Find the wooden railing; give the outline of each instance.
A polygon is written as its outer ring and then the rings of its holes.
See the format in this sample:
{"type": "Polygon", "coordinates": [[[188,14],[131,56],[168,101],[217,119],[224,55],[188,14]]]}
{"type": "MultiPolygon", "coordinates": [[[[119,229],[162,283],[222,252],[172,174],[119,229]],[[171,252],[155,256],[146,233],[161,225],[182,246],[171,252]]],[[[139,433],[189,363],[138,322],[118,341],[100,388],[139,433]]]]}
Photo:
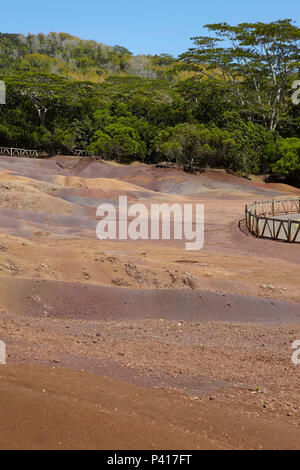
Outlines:
{"type": "Polygon", "coordinates": [[[16,148],[8,147],[0,147],[0,155],[2,156],[23,157],[32,158],[45,157],[48,155],[44,152],[41,152],[37,150],[32,150],[16,148]]]}
{"type": "MultiPolygon", "coordinates": [[[[24,157],[31,158],[41,158],[46,157],[49,155],[47,153],[42,151],[36,150],[32,150],[24,149],[9,147],[0,147],[0,156],[24,157]]],[[[76,149],[72,152],[74,156],[85,156],[89,157],[93,155],[92,154],[82,149],[76,149]]]]}
{"type": "Polygon", "coordinates": [[[74,153],[75,156],[89,156],[93,155],[91,153],[86,151],[87,150],[79,149],[75,149],[73,153],[74,153]]]}
{"type": "Polygon", "coordinates": [[[291,199],[285,199],[256,202],[245,206],[245,215],[246,225],[250,232],[261,238],[270,238],[274,240],[280,240],[289,242],[300,243],[300,198],[295,198],[291,199]],[[299,214],[299,219],[295,218],[295,214],[299,214]]]}

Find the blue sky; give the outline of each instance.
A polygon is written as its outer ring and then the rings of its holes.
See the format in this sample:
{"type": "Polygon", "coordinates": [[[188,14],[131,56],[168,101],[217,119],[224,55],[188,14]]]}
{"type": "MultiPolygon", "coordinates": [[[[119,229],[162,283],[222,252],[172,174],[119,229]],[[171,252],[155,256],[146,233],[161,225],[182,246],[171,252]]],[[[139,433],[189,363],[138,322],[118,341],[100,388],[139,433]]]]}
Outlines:
{"type": "Polygon", "coordinates": [[[246,21],[261,21],[266,22],[286,18],[293,18],[299,27],[300,20],[299,0],[250,0],[246,2],[242,0],[113,0],[87,0],[83,1],[71,0],[12,0],[2,2],[0,11],[1,19],[0,32],[16,33],[61,32],[66,32],[85,39],[92,39],[110,45],[118,44],[127,48],[135,54],[143,53],[158,54],[166,52],[175,56],[191,47],[190,37],[203,34],[202,25],[209,23],[226,21],[231,24],[235,24],[246,21]]]}

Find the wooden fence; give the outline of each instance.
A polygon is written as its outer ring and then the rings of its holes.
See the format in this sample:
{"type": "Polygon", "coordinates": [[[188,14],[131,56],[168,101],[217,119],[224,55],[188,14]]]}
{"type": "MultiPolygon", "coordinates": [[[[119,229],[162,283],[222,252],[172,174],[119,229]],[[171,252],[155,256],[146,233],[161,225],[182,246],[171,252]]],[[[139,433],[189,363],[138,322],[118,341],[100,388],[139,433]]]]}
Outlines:
{"type": "MultiPolygon", "coordinates": [[[[44,152],[37,150],[32,150],[16,148],[8,147],[0,147],[0,156],[24,157],[31,158],[41,158],[49,156],[46,152],[44,152]]],[[[81,157],[87,156],[91,156],[91,153],[81,149],[75,149],[72,153],[73,155],[81,157]]]]}
{"type": "Polygon", "coordinates": [[[32,158],[45,157],[48,155],[44,152],[41,152],[37,150],[32,150],[8,147],[0,147],[0,155],[2,156],[23,157],[32,158]]]}
{"type": "Polygon", "coordinates": [[[77,156],[89,156],[93,155],[91,153],[86,151],[87,150],[79,149],[75,149],[73,152],[74,155],[77,156]]]}
{"type": "Polygon", "coordinates": [[[245,215],[246,225],[250,232],[261,238],[270,238],[274,240],[280,240],[289,242],[300,243],[300,198],[295,198],[291,199],[285,199],[257,202],[245,206],[245,215]],[[299,214],[299,218],[297,218],[297,214],[299,214]]]}

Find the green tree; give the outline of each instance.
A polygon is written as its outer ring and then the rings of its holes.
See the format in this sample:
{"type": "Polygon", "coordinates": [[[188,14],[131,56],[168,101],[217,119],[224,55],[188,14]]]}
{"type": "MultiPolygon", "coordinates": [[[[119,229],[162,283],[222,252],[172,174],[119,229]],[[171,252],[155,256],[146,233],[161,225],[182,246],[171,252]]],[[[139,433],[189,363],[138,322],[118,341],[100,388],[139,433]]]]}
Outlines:
{"type": "Polygon", "coordinates": [[[281,139],[277,142],[276,151],[278,160],[273,165],[272,169],[275,174],[282,177],[287,177],[291,182],[299,184],[300,182],[300,138],[287,138],[285,139],[281,139]]]}
{"type": "Polygon", "coordinates": [[[119,123],[115,123],[107,126],[104,130],[105,131],[99,130],[95,133],[91,143],[88,147],[88,151],[94,154],[102,156],[105,158],[115,159],[120,162],[127,163],[136,159],[143,160],[146,153],[146,147],[144,142],[140,140],[138,132],[134,128],[123,125],[119,123]]]}
{"type": "Polygon", "coordinates": [[[113,156],[114,147],[113,140],[109,135],[104,132],[100,130],[98,130],[94,135],[92,142],[87,148],[88,152],[94,155],[100,156],[104,159],[111,159],[113,156]]]}
{"type": "Polygon", "coordinates": [[[233,140],[228,132],[224,132],[220,129],[214,126],[209,128],[201,124],[194,124],[184,123],[162,131],[153,141],[153,148],[159,156],[159,158],[174,161],[178,164],[190,167],[193,165],[208,166],[214,166],[218,164],[223,164],[223,160],[225,153],[235,145],[234,138],[233,140]]]}
{"type": "Polygon", "coordinates": [[[292,24],[292,20],[287,19],[266,23],[242,23],[236,26],[231,26],[226,23],[210,24],[204,26],[216,36],[202,36],[192,38],[195,46],[179,57],[188,68],[208,75],[212,73],[219,74],[225,87],[229,88],[241,107],[245,108],[250,116],[259,114],[264,124],[269,130],[274,131],[278,124],[282,111],[286,105],[287,98],[290,87],[291,78],[295,77],[300,65],[299,56],[299,50],[300,28],[292,24]]]}

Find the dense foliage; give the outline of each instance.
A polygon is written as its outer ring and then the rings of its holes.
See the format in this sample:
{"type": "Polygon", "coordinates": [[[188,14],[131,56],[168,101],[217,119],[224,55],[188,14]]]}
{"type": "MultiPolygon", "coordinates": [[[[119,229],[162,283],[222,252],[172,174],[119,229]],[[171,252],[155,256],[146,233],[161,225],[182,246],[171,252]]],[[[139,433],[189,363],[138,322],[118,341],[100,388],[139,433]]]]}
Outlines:
{"type": "Polygon", "coordinates": [[[299,77],[299,30],[289,19],[271,23],[242,24],[235,27],[224,24],[206,26],[214,33],[213,37],[194,38],[195,46],[177,59],[165,54],[158,56],[134,56],[125,48],[118,46],[111,47],[91,41],[85,41],[63,33],[55,33],[24,36],[0,33],[0,79],[6,82],[7,104],[0,106],[0,145],[43,150],[49,153],[71,154],[76,149],[84,149],[86,153],[126,163],[135,160],[147,162],[170,161],[185,166],[209,166],[230,168],[241,173],[273,173],[296,182],[300,181],[300,107],[290,98],[298,92],[291,87],[299,77]]]}

